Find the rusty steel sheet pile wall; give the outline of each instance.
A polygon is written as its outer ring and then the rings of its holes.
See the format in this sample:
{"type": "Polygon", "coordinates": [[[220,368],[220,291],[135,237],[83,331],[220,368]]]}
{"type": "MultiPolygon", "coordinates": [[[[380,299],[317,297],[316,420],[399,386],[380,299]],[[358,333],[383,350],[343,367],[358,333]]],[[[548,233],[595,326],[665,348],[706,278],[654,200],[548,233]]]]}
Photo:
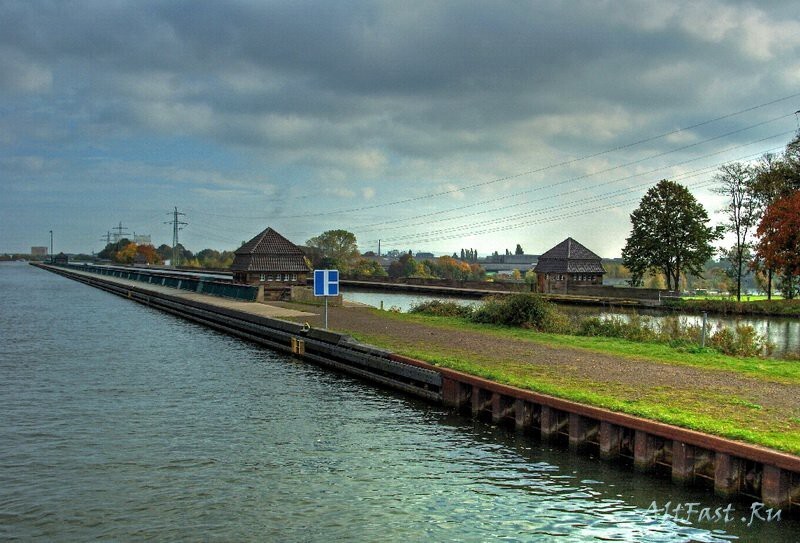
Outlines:
{"type": "MultiPolygon", "coordinates": [[[[438,368],[443,377],[442,400],[444,404],[477,416],[489,416],[494,423],[507,422],[521,431],[534,431],[544,440],[563,441],[572,449],[596,451],[602,459],[613,461],[628,458],[637,471],[669,473],[676,484],[712,484],[716,494],[725,497],[737,496],[755,498],[775,508],[800,507],[800,457],[778,451],[587,405],[505,385],[445,368],[438,368]]],[[[426,364],[400,355],[391,355],[394,359],[412,364],[426,364]]]]}

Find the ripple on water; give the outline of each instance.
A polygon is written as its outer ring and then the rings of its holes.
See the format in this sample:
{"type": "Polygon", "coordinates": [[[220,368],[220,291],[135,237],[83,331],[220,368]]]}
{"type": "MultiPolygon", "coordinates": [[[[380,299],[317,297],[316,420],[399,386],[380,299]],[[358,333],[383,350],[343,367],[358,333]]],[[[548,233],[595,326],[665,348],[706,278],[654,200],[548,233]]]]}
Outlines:
{"type": "MultiPolygon", "coordinates": [[[[658,482],[547,447],[484,424],[304,364],[27,266],[0,266],[0,293],[4,293],[0,370],[0,539],[49,540],[390,541],[704,541],[713,543],[730,539],[733,532],[713,532],[718,526],[687,526],[645,518],[643,512],[652,500],[710,501],[707,497],[675,490],[658,482]]],[[[739,530],[745,540],[786,541],[796,524],[756,531],[739,530]]]]}

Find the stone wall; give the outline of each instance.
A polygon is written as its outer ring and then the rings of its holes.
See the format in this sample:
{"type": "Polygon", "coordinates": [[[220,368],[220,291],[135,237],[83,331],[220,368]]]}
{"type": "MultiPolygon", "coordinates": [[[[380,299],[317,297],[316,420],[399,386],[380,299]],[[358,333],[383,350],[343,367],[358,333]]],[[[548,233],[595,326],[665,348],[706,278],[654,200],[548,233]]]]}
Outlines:
{"type": "MultiPolygon", "coordinates": [[[[314,296],[312,287],[291,286],[291,301],[301,303],[320,305],[324,304],[324,298],[314,296]]],[[[329,306],[342,306],[342,296],[340,293],[338,296],[332,297],[327,297],[329,306]]]]}
{"type": "Polygon", "coordinates": [[[628,287],[621,287],[594,285],[569,285],[567,294],[579,296],[592,296],[610,298],[617,298],[641,300],[658,300],[663,297],[675,294],[666,290],[628,287]]]}

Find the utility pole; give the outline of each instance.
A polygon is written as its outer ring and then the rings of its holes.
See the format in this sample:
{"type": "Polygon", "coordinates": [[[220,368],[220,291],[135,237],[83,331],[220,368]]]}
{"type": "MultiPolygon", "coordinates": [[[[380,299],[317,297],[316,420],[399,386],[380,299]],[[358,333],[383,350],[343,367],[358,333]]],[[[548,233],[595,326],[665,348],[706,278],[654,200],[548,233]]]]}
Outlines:
{"type": "Polygon", "coordinates": [[[173,228],[172,260],[172,267],[178,267],[178,256],[177,247],[179,243],[178,236],[178,231],[183,229],[181,227],[189,224],[179,220],[179,216],[185,216],[185,213],[179,212],[175,206],[174,211],[167,214],[174,216],[171,221],[167,221],[163,224],[172,224],[173,228]]]}
{"type": "Polygon", "coordinates": [[[53,230],[49,230],[50,238],[50,263],[54,262],[53,251],[53,230]]]}
{"type": "Polygon", "coordinates": [[[381,255],[381,241],[379,238],[378,243],[378,257],[382,256],[381,255]]]}

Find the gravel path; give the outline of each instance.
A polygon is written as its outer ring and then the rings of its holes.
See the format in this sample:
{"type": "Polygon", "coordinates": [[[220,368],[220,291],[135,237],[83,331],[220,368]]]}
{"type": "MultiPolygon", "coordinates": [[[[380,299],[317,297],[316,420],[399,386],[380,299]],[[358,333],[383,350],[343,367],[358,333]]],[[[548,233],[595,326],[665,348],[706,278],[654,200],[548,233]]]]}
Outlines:
{"type": "MultiPolygon", "coordinates": [[[[633,359],[566,347],[550,347],[522,339],[509,339],[499,340],[494,336],[476,331],[440,328],[383,317],[371,309],[357,307],[329,308],[329,327],[334,330],[380,337],[398,351],[418,349],[422,346],[427,350],[441,350],[455,357],[462,356],[475,360],[500,361],[505,368],[544,377],[548,376],[585,385],[589,383],[601,389],[613,390],[615,395],[624,395],[621,400],[634,402],[648,396],[679,391],[683,397],[696,398],[707,403],[710,398],[719,398],[720,409],[731,408],[741,411],[743,403],[756,404],[754,410],[788,421],[800,420],[800,385],[793,385],[752,377],[731,371],[703,369],[671,364],[645,359],[633,359]]],[[[313,326],[322,326],[322,316],[305,318],[313,326]]],[[[800,424],[791,424],[800,430],[800,424]]]]}

